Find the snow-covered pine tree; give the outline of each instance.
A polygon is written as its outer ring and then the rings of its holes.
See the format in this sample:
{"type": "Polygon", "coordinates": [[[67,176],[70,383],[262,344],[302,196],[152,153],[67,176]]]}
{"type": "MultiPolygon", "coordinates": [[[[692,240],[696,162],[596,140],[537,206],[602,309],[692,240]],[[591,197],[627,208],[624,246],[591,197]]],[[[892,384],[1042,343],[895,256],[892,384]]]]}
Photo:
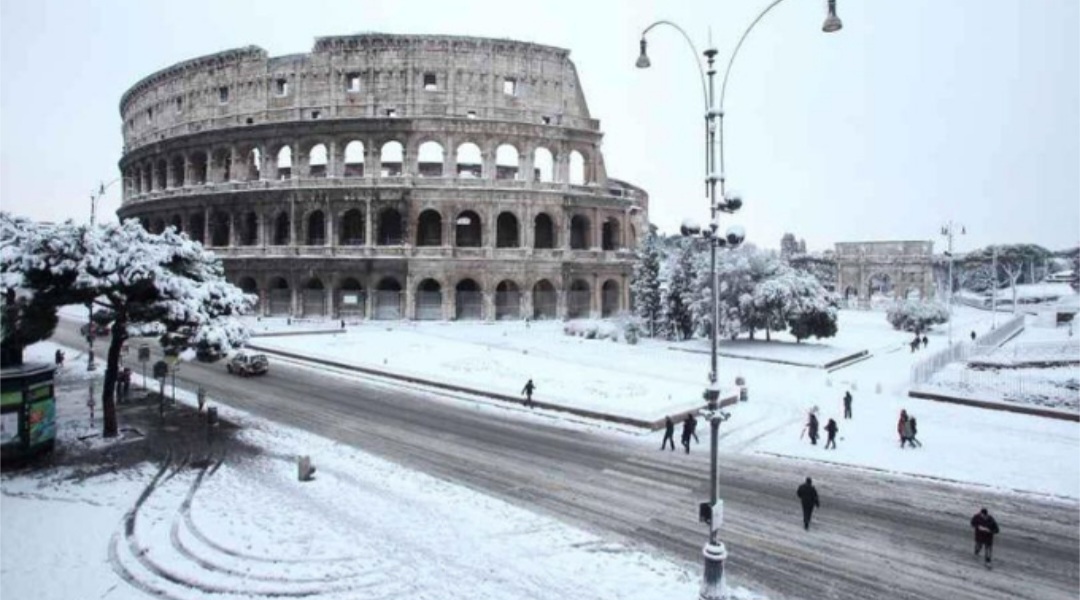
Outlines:
{"type": "Polygon", "coordinates": [[[944,304],[932,301],[910,300],[903,300],[895,303],[887,310],[886,315],[887,320],[895,329],[910,332],[925,332],[936,324],[946,323],[949,319],[949,313],[947,308],[944,304]]]}
{"type": "Polygon", "coordinates": [[[644,321],[646,330],[651,338],[656,336],[663,312],[661,288],[661,250],[656,233],[651,227],[649,233],[642,239],[638,251],[638,259],[635,265],[630,289],[632,306],[634,307],[634,313],[644,321]]]}
{"type": "Polygon", "coordinates": [[[678,251],[669,258],[668,280],[663,299],[665,330],[668,336],[674,339],[689,339],[693,334],[695,328],[691,306],[695,298],[696,278],[695,274],[694,245],[692,239],[683,239],[678,241],[678,251]]]}

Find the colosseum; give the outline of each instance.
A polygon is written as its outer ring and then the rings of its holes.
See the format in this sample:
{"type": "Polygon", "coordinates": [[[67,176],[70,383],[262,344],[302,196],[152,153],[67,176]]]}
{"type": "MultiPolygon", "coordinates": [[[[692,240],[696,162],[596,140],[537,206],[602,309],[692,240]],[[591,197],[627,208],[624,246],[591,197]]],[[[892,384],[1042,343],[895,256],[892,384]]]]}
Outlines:
{"type": "Polygon", "coordinates": [[[599,121],[592,118],[569,50],[508,40],[450,36],[364,34],[317,38],[312,53],[273,57],[254,45],[188,60],[149,75],[124,93],[120,102],[124,142],[120,167],[125,187],[119,217],[139,219],[148,230],[159,232],[172,225],[221,256],[228,280],[259,297],[259,314],[360,319],[490,319],[606,317],[629,308],[629,284],[637,235],[647,227],[648,195],[641,189],[606,175],[599,121]]]}

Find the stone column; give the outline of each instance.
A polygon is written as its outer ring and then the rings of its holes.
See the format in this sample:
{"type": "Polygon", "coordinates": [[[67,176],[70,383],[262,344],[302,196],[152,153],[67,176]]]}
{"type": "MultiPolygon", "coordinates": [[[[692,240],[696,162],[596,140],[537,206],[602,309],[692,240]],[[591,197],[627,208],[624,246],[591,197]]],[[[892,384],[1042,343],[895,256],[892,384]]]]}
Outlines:
{"type": "Polygon", "coordinates": [[[374,246],[374,221],[375,217],[372,212],[372,202],[370,197],[365,199],[365,217],[364,221],[365,231],[365,247],[370,247],[374,246]]]}
{"type": "Polygon", "coordinates": [[[495,292],[489,287],[482,292],[483,303],[482,306],[482,319],[485,321],[490,322],[495,320],[495,292]]]}
{"type": "Polygon", "coordinates": [[[405,289],[405,306],[404,315],[406,320],[415,320],[416,318],[415,294],[414,290],[416,284],[413,273],[406,274],[405,289]]]}
{"type": "Polygon", "coordinates": [[[602,230],[603,230],[599,208],[595,207],[592,210],[592,227],[590,249],[597,250],[602,249],[602,230]]]}
{"type": "Polygon", "coordinates": [[[343,158],[339,156],[339,142],[335,139],[331,139],[327,144],[327,178],[342,177],[343,169],[342,164],[343,158]]]}
{"type": "Polygon", "coordinates": [[[602,285],[599,280],[598,275],[594,272],[593,277],[589,313],[591,318],[595,319],[600,317],[602,313],[602,291],[601,289],[602,285]]]}
{"type": "Polygon", "coordinates": [[[557,288],[556,295],[557,306],[556,307],[556,318],[560,320],[566,319],[567,315],[567,303],[568,285],[563,277],[559,288],[557,288]]]}
{"type": "Polygon", "coordinates": [[[337,244],[335,233],[335,224],[336,216],[332,202],[328,199],[326,203],[326,241],[325,245],[336,248],[337,244]]]}
{"type": "Polygon", "coordinates": [[[212,244],[211,231],[211,212],[208,206],[203,209],[204,216],[203,225],[204,230],[203,235],[203,242],[204,246],[209,246],[212,244]]]}
{"type": "Polygon", "coordinates": [[[183,177],[182,186],[189,186],[193,184],[193,176],[194,166],[189,154],[184,154],[183,177]]]}
{"type": "Polygon", "coordinates": [[[521,316],[522,318],[531,319],[534,311],[533,301],[532,288],[527,285],[527,282],[523,282],[524,287],[521,293],[520,304],[521,316]]]}
{"type": "Polygon", "coordinates": [[[444,151],[444,164],[443,169],[444,177],[451,178],[457,178],[457,154],[456,149],[454,146],[454,140],[452,137],[444,140],[446,145],[444,151]]]}
{"type": "Polygon", "coordinates": [[[381,148],[374,148],[372,144],[365,144],[365,153],[367,154],[367,158],[365,161],[365,177],[381,177],[381,148]]]}
{"type": "Polygon", "coordinates": [[[497,175],[496,170],[496,153],[494,149],[490,148],[484,148],[481,152],[482,165],[481,178],[487,180],[495,180],[497,175]]]}

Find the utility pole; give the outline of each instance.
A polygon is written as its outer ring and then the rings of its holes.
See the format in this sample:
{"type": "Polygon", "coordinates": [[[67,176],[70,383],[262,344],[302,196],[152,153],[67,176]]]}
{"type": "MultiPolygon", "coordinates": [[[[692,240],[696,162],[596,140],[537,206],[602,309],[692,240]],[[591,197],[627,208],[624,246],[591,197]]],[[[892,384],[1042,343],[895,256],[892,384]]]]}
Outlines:
{"type": "Polygon", "coordinates": [[[997,312],[996,308],[998,280],[997,271],[997,247],[993,245],[992,250],[992,311],[993,315],[992,320],[992,328],[996,329],[996,316],[997,312]]]}
{"type": "Polygon", "coordinates": [[[948,278],[948,289],[947,304],[949,315],[948,328],[949,346],[951,347],[953,343],[953,264],[954,260],[953,251],[953,242],[956,226],[960,227],[960,235],[966,234],[966,227],[950,220],[941,229],[941,235],[946,236],[948,241],[948,248],[947,255],[949,259],[948,278]]]}

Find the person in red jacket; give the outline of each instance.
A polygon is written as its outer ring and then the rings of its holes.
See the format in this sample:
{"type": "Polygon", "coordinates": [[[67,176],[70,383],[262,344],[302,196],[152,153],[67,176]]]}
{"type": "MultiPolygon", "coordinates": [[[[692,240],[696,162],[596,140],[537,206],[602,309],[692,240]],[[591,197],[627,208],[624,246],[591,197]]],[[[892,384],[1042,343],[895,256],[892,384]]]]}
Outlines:
{"type": "Polygon", "coordinates": [[[975,543],[974,555],[977,557],[984,546],[985,548],[985,563],[988,569],[991,566],[993,541],[993,536],[999,533],[999,528],[995,520],[988,512],[987,508],[982,508],[980,512],[973,516],[970,523],[974,531],[975,543]]]}

